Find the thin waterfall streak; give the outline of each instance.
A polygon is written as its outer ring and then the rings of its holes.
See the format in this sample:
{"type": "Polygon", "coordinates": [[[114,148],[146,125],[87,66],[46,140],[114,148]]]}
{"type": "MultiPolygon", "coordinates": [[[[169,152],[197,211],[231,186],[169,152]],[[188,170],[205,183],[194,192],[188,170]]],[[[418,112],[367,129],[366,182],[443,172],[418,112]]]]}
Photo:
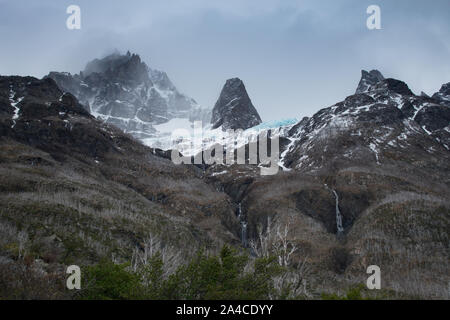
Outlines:
{"type": "Polygon", "coordinates": [[[342,222],[342,215],[339,208],[339,199],[338,195],[334,189],[332,191],[335,197],[336,201],[336,219],[337,233],[340,234],[344,232],[344,230],[342,222]]]}
{"type": "Polygon", "coordinates": [[[242,207],[240,202],[238,205],[238,219],[240,223],[241,229],[241,242],[243,247],[247,247],[248,246],[247,235],[247,223],[243,214],[242,213],[242,207]]]}

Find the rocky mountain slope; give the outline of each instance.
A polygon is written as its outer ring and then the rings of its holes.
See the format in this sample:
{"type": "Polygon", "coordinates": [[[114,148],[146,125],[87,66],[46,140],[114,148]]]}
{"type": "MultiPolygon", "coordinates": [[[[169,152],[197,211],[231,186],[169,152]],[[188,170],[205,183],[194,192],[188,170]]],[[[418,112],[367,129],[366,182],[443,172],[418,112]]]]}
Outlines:
{"type": "Polygon", "coordinates": [[[450,105],[444,100],[446,84],[434,98],[414,95],[404,82],[393,79],[386,79],[377,71],[363,72],[357,93],[330,107],[321,110],[310,118],[305,118],[287,131],[280,131],[282,142],[280,166],[285,170],[275,176],[261,177],[254,166],[215,166],[208,168],[208,179],[222,188],[241,208],[241,224],[249,241],[261,239],[261,230],[266,230],[270,220],[274,232],[288,228],[289,239],[298,249],[294,255],[297,263],[309,262],[314,274],[310,280],[317,286],[340,288],[350,279],[364,283],[366,266],[373,264],[381,267],[384,285],[395,291],[415,296],[448,297],[448,284],[450,280],[449,256],[450,204],[450,116],[450,105]],[[335,279],[327,284],[318,279],[335,279]]]}
{"type": "MultiPolygon", "coordinates": [[[[280,263],[290,269],[298,290],[305,298],[320,298],[323,292],[341,294],[354,284],[366,284],[366,266],[377,265],[381,268],[383,295],[388,298],[448,298],[449,269],[450,191],[450,125],[447,83],[434,97],[416,96],[403,81],[384,78],[378,71],[362,72],[362,78],[355,94],[296,123],[285,121],[249,128],[246,132],[268,131],[280,137],[280,172],[272,176],[261,176],[258,165],[213,165],[209,166],[175,165],[170,161],[170,152],[146,147],[119,129],[89,114],[88,108],[50,78],[40,80],[29,77],[0,77],[0,249],[1,287],[10,292],[25,268],[31,268],[40,286],[48,286],[50,275],[64,273],[65,265],[94,263],[105,257],[118,262],[131,261],[139,254],[152,248],[161,250],[166,258],[178,265],[197,248],[206,247],[212,252],[226,242],[254,256],[276,255],[280,263]]],[[[260,122],[241,80],[228,80],[218,102],[219,127],[244,128],[260,122]],[[238,120],[229,108],[235,102],[249,112],[245,123],[238,120]]],[[[140,73],[142,63],[128,55],[124,60],[135,76],[128,78],[128,71],[117,71],[122,62],[114,59],[88,65],[82,78],[103,76],[114,68],[114,75],[107,75],[131,86],[153,80],[144,72],[140,73]]],[[[116,108],[114,104],[107,108],[112,113],[116,108]]],[[[33,292],[51,292],[41,288],[33,292]]],[[[156,115],[161,110],[149,108],[156,115]]]]}
{"type": "Polygon", "coordinates": [[[106,258],[119,262],[130,261],[135,252],[139,253],[149,249],[160,250],[180,263],[198,248],[205,247],[213,252],[224,243],[239,243],[238,224],[233,206],[228,196],[203,181],[201,171],[193,166],[175,166],[164,152],[146,147],[115,127],[94,118],[73,95],[63,92],[51,78],[40,80],[30,77],[0,77],[0,253],[1,285],[0,294],[16,292],[24,297],[54,298],[55,289],[48,288],[55,274],[64,275],[64,266],[72,264],[85,265],[106,258]],[[23,269],[34,280],[20,288],[23,269]]]}
{"type": "Polygon", "coordinates": [[[115,53],[100,59],[95,59],[87,64],[84,71],[73,75],[68,73],[52,72],[47,76],[55,81],[62,90],[72,93],[87,109],[93,115],[108,123],[112,124],[139,139],[154,137],[157,132],[154,126],[168,121],[175,118],[185,118],[192,121],[197,120],[209,121],[210,111],[202,109],[194,100],[180,93],[170,80],[165,72],[151,69],[140,59],[139,55],[128,52],[124,55],[115,53]]]}
{"type": "Polygon", "coordinates": [[[233,78],[228,80],[227,80],[215,105],[212,112],[211,124],[213,129],[221,127],[224,129],[242,129],[244,130],[259,125],[261,122],[261,118],[253,105],[249,97],[244,84],[239,78],[233,78]]]}

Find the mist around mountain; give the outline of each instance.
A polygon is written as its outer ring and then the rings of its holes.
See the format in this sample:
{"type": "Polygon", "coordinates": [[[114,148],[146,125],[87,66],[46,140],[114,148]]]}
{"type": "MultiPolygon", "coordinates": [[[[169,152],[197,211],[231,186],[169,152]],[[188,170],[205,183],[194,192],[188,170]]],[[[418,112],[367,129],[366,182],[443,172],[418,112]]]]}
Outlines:
{"type": "Polygon", "coordinates": [[[85,69],[78,74],[72,74],[64,72],[50,72],[48,77],[56,81],[60,88],[75,95],[91,114],[105,122],[110,123],[139,139],[150,138],[159,134],[154,126],[178,118],[187,119],[191,122],[199,120],[209,123],[210,111],[199,106],[195,100],[179,92],[165,72],[149,68],[145,62],[141,61],[140,55],[128,52],[123,55],[117,52],[100,59],[95,59],[87,63],[85,69]]]}
{"type": "MultiPolygon", "coordinates": [[[[237,78],[227,81],[212,112],[210,133],[230,129],[244,129],[244,136],[265,131],[280,139],[279,173],[271,176],[261,176],[260,169],[265,163],[239,165],[173,164],[170,148],[152,148],[143,144],[146,139],[164,140],[172,129],[163,128],[178,119],[190,120],[208,115],[192,99],[178,92],[164,72],[152,70],[135,54],[116,54],[90,62],[80,74],[52,73],[43,79],[0,76],[0,299],[15,299],[322,299],[372,298],[379,299],[448,299],[450,207],[450,122],[449,83],[431,96],[414,94],[403,81],[383,77],[380,71],[364,71],[355,94],[300,120],[262,122],[245,89],[243,82],[237,78]],[[77,264],[86,272],[81,291],[75,293],[64,288],[66,266],[77,264]],[[365,287],[368,265],[378,265],[382,272],[382,289],[370,291],[365,287]]],[[[248,140],[238,146],[249,152],[248,140]]]]}

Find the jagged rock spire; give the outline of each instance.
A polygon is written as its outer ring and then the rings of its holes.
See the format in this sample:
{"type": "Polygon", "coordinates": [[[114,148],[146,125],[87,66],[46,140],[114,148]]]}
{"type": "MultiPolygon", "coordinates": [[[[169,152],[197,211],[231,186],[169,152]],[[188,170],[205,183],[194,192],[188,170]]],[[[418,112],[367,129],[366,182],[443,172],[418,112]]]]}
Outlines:
{"type": "Polygon", "coordinates": [[[439,92],[435,93],[432,97],[438,100],[440,100],[444,103],[449,104],[450,102],[450,81],[449,83],[443,84],[439,92]]]}
{"type": "Polygon", "coordinates": [[[383,75],[377,70],[372,70],[369,72],[365,71],[367,70],[362,70],[361,80],[360,81],[357,88],[356,93],[356,94],[363,93],[369,91],[369,88],[374,85],[384,80],[385,79],[383,75]]]}
{"type": "Polygon", "coordinates": [[[222,126],[223,129],[247,129],[262,123],[261,119],[257,111],[250,100],[243,82],[238,78],[233,78],[228,80],[227,80],[221,92],[220,96],[213,109],[212,114],[212,118],[211,122],[214,129],[222,126]]]}

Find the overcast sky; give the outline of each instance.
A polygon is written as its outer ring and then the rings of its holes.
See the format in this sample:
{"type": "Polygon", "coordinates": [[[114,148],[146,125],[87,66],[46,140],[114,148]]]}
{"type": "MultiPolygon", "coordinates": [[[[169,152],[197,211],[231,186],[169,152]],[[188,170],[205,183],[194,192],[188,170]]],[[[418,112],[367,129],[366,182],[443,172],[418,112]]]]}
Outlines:
{"type": "Polygon", "coordinates": [[[421,1],[407,0],[254,0],[162,0],[158,1],[140,0],[119,1],[115,0],[38,0],[0,0],[0,75],[14,74],[41,77],[52,71],[65,71],[76,73],[83,69],[87,61],[106,55],[114,50],[137,52],[150,67],[166,71],[180,91],[192,97],[205,107],[213,106],[226,79],[239,76],[244,82],[255,106],[264,120],[309,116],[321,108],[332,105],[354,92],[360,77],[360,69],[379,69],[384,75],[405,81],[416,94],[422,91],[431,94],[439,90],[442,84],[450,81],[450,0],[421,1]],[[66,9],[71,3],[81,7],[81,30],[67,30],[66,25],[66,9]],[[373,3],[381,7],[381,30],[368,30],[366,26],[367,7],[373,3]]]}

